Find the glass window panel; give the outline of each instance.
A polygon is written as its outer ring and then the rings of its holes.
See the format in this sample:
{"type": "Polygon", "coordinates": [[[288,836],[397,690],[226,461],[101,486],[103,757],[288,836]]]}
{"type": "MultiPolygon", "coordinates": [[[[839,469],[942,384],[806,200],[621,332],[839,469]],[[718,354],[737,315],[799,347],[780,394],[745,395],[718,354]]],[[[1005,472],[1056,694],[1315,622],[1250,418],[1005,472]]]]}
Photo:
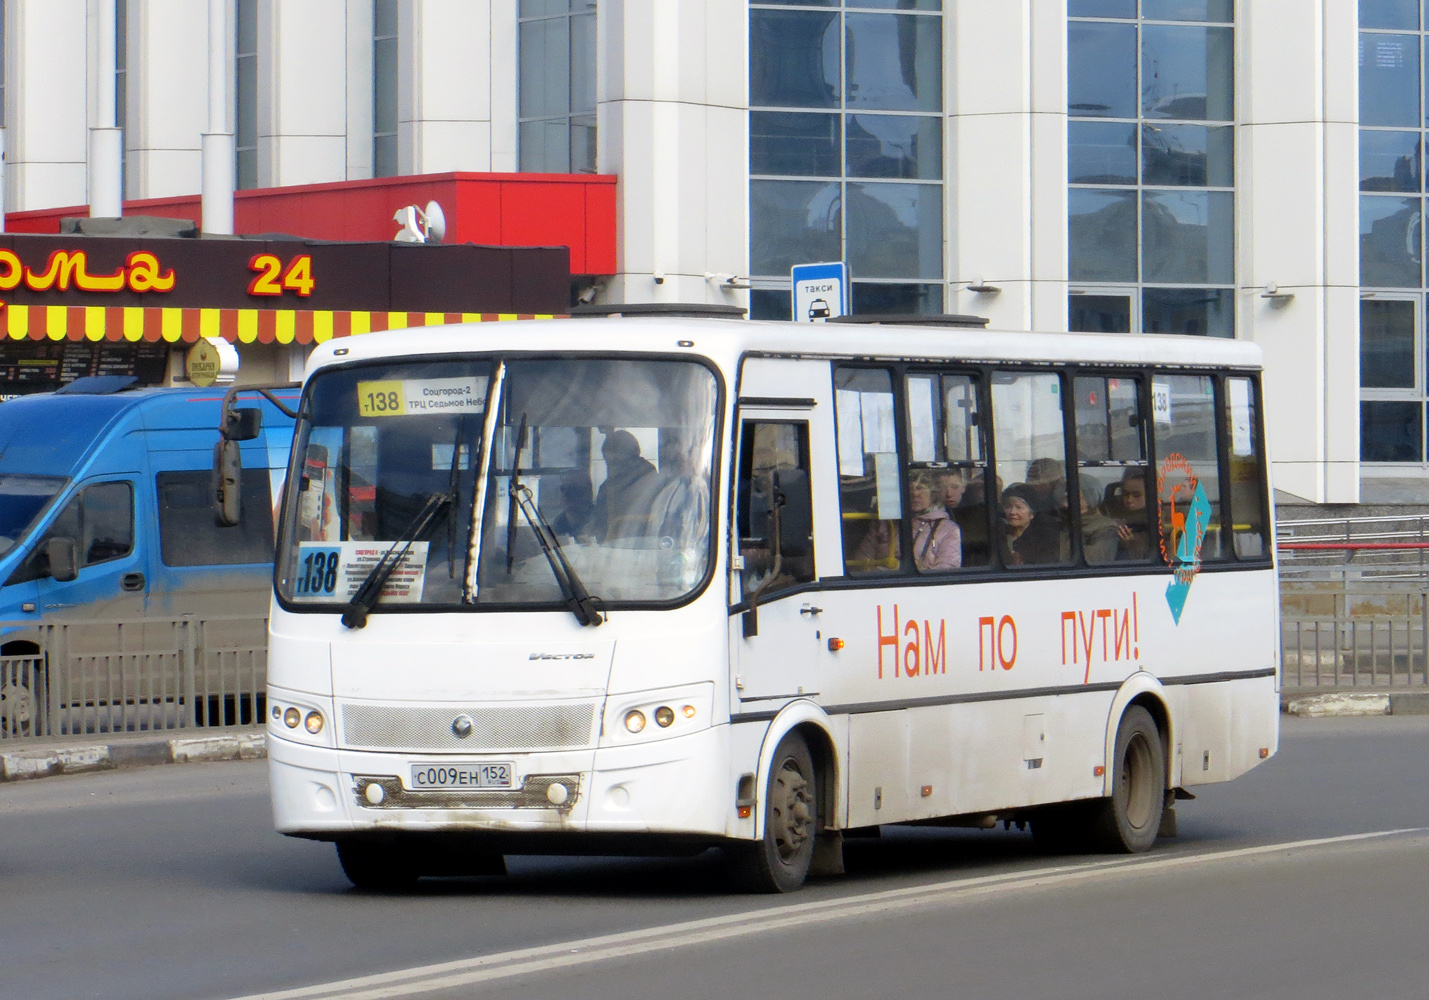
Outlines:
{"type": "Polygon", "coordinates": [[[994,450],[998,483],[1005,485],[1000,497],[999,534],[1004,565],[1013,566],[1067,562],[1070,558],[1070,537],[1065,517],[1066,497],[1065,463],[1066,457],[1060,378],[1054,374],[1002,373],[993,374],[992,391],[994,450]]]}
{"type": "MultiPolygon", "coordinates": [[[[237,0],[236,11],[236,51],[239,55],[257,52],[257,0],[237,0]]],[[[395,0],[376,0],[376,10],[379,15],[385,3],[391,3],[395,7],[395,0]]]]}
{"type": "Polygon", "coordinates": [[[1077,443],[1078,463],[1143,462],[1140,426],[1138,380],[1130,378],[1079,377],[1075,380],[1077,443]]]}
{"type": "Polygon", "coordinates": [[[905,110],[938,111],[942,106],[942,19],[909,15],[863,14],[848,13],[846,17],[846,106],[851,109],[905,110]]]}
{"type": "Polygon", "coordinates": [[[838,115],[776,112],[750,112],[750,173],[755,174],[776,174],[810,176],[838,176],[840,172],[839,119],[838,115]]]}
{"type": "Polygon", "coordinates": [[[814,559],[807,423],[745,422],[740,449],[739,505],[737,523],[743,564],[741,593],[746,599],[761,586],[771,590],[814,579],[814,559]],[[776,503],[779,511],[777,576],[774,555],[775,523],[773,515],[776,503]]]}
{"type": "Polygon", "coordinates": [[[1231,22],[1233,18],[1233,0],[1142,0],[1141,16],[1146,19],[1159,20],[1206,22],[1231,22]]]}
{"type": "Polygon", "coordinates": [[[595,38],[596,16],[592,13],[571,17],[570,22],[570,111],[594,114],[596,109],[595,90],[596,79],[595,38]]]}
{"type": "Polygon", "coordinates": [[[805,7],[833,7],[839,5],[840,0],[759,0],[759,2],[768,5],[783,5],[805,7]]]}
{"type": "Polygon", "coordinates": [[[942,225],[942,186],[924,184],[848,183],[847,188],[848,255],[852,272],[863,277],[906,277],[938,280],[942,273],[943,240],[942,225]]]}
{"type": "Polygon", "coordinates": [[[1188,191],[1143,191],[1142,240],[1143,280],[1182,283],[1212,282],[1230,284],[1234,279],[1234,197],[1232,192],[1188,191]]]}
{"type": "Polygon", "coordinates": [[[837,107],[840,66],[839,16],[837,12],[809,11],[776,11],[755,9],[750,11],[750,104],[754,106],[828,108],[837,107]]]}
{"type": "Polygon", "coordinates": [[[1131,297],[1125,294],[1101,295],[1102,294],[1069,294],[1069,330],[1075,332],[1123,333],[1131,330],[1131,297]]]}
{"type": "Polygon", "coordinates": [[[92,565],[128,555],[133,550],[134,528],[133,499],[132,486],[126,482],[114,482],[90,486],[83,491],[83,530],[78,542],[78,551],[82,565],[92,565]]]}
{"type": "Polygon", "coordinates": [[[1368,388],[1414,388],[1416,384],[1415,348],[1416,318],[1415,302],[1406,300],[1362,300],[1360,304],[1360,386],[1368,388]]]}
{"type": "Polygon", "coordinates": [[[1136,0],[1068,0],[1067,9],[1069,17],[1093,17],[1136,18],[1136,0]]]}
{"type": "Polygon", "coordinates": [[[838,260],[841,256],[842,202],[839,182],[754,181],[750,185],[751,271],[756,275],[786,275],[794,264],[812,261],[838,260]]]}
{"type": "Polygon", "coordinates": [[[1359,125],[1364,126],[1417,126],[1421,120],[1420,101],[1420,35],[1361,33],[1358,40],[1359,86],[1359,125]]]}
{"type": "Polygon", "coordinates": [[[1419,26],[1419,0],[1358,0],[1359,27],[1368,28],[1417,30],[1419,26]]]}
{"type": "Polygon", "coordinates": [[[942,177],[942,119],[931,117],[877,115],[853,115],[847,117],[847,168],[849,177],[879,177],[936,180],[942,177]]]}
{"type": "Polygon", "coordinates": [[[1084,189],[1073,189],[1068,192],[1069,218],[1069,267],[1072,280],[1091,281],[1137,281],[1137,207],[1135,191],[1103,191],[1084,189]]]}
{"type": "Polygon", "coordinates": [[[1265,555],[1267,551],[1265,478],[1261,465],[1261,450],[1258,412],[1259,404],[1254,382],[1250,378],[1233,377],[1226,380],[1226,437],[1230,446],[1229,463],[1232,534],[1235,556],[1242,558],[1253,558],[1265,555]]]}
{"type": "Polygon", "coordinates": [[[398,126],[397,99],[398,69],[398,51],[396,38],[385,38],[374,41],[374,68],[373,73],[374,95],[374,133],[396,133],[398,126]]]}
{"type": "MultiPolygon", "coordinates": [[[[570,10],[570,0],[521,0],[519,13],[521,17],[551,16],[566,13],[570,10]]],[[[386,0],[390,2],[395,8],[395,0],[386,0]]]]}
{"type": "Polygon", "coordinates": [[[398,34],[398,0],[374,0],[374,36],[394,36],[398,34]]]}
{"type": "Polygon", "coordinates": [[[1232,126],[1170,125],[1149,125],[1142,126],[1143,184],[1155,185],[1230,187],[1234,185],[1234,130],[1232,126]]]}
{"type": "Polygon", "coordinates": [[[755,320],[774,320],[787,321],[791,320],[791,294],[788,290],[755,289],[750,292],[749,318],[755,320]]]}
{"type": "Polygon", "coordinates": [[[1139,383],[1136,379],[1117,377],[1078,377],[1075,382],[1078,470],[1082,548],[1088,564],[1104,564],[1120,559],[1143,559],[1149,554],[1150,520],[1145,503],[1145,459],[1142,447],[1139,383]]]}
{"type": "Polygon", "coordinates": [[[1235,335],[1234,295],[1232,289],[1198,288],[1145,288],[1142,293],[1142,330],[1148,333],[1164,333],[1231,338],[1235,335]]]}
{"type": "Polygon", "coordinates": [[[1210,376],[1157,375],[1153,380],[1153,397],[1163,400],[1154,409],[1160,516],[1159,523],[1161,548],[1173,567],[1194,561],[1197,554],[1197,508],[1202,506],[1197,493],[1204,494],[1201,527],[1204,532],[1199,549],[1200,558],[1213,559],[1221,556],[1221,510],[1214,388],[1210,376]]]}
{"type": "Polygon", "coordinates": [[[1421,188],[1423,150],[1422,135],[1418,132],[1401,132],[1361,129],[1359,135],[1360,190],[1365,191],[1390,192],[1418,192],[1421,188]]]}
{"type": "Polygon", "coordinates": [[[907,376],[905,390],[910,438],[908,452],[913,463],[942,463],[946,461],[945,439],[942,433],[943,421],[942,397],[939,387],[938,376],[931,374],[916,374],[907,376]]]}
{"type": "Polygon", "coordinates": [[[1361,285],[1374,287],[1421,287],[1422,216],[1420,199],[1362,195],[1360,199],[1360,241],[1361,285]]]}
{"type": "Polygon", "coordinates": [[[1362,401],[1360,418],[1361,460],[1367,462],[1421,462],[1423,458],[1422,449],[1422,418],[1423,404],[1419,402],[1381,401],[1362,401]]]}
{"type": "Polygon", "coordinates": [[[547,20],[524,22],[520,25],[520,113],[522,117],[536,117],[568,114],[570,109],[570,23],[565,17],[547,20]]]}
{"type": "Polygon", "coordinates": [[[845,569],[851,576],[895,572],[901,567],[901,474],[898,462],[894,400],[891,375],[883,369],[835,369],[836,411],[842,528],[845,569]]]}
{"type": "Polygon", "coordinates": [[[944,375],[941,384],[945,417],[944,452],[950,462],[980,464],[983,460],[979,424],[976,380],[969,376],[944,375]]]}
{"type": "Polygon", "coordinates": [[[1171,25],[1147,25],[1142,27],[1142,114],[1148,118],[1229,121],[1233,120],[1234,33],[1232,28],[1171,25]]]}
{"type": "Polygon", "coordinates": [[[987,470],[981,447],[981,431],[978,413],[976,378],[958,375],[943,375],[941,382],[945,420],[944,455],[955,466],[937,473],[940,500],[948,514],[958,525],[961,537],[963,566],[986,566],[992,561],[989,529],[990,517],[985,485],[987,470]]]}
{"type": "MultiPolygon", "coordinates": [[[[520,169],[526,172],[564,173],[570,172],[570,128],[567,120],[563,118],[551,120],[524,122],[519,125],[520,145],[520,169]]],[[[395,136],[393,147],[395,151],[395,136]]]]}
{"type": "MultiPolygon", "coordinates": [[[[874,8],[933,11],[941,10],[943,0],[849,0],[848,5],[865,8],[874,8]]],[[[794,0],[794,2],[803,3],[805,0],[794,0]]]]}
{"type": "Polygon", "coordinates": [[[240,149],[256,147],[257,143],[257,60],[255,55],[237,59],[236,74],[236,91],[237,97],[235,110],[236,144],[240,149]]]}
{"type": "Polygon", "coordinates": [[[257,187],[257,162],[256,149],[238,149],[236,156],[236,187],[241,190],[251,189],[257,187]]]}
{"type": "Polygon", "coordinates": [[[1136,25],[1070,21],[1068,29],[1068,111],[1070,115],[1087,117],[1132,118],[1136,116],[1136,25]]]}
{"type": "Polygon", "coordinates": [[[1136,184],[1137,180],[1136,126],[1129,123],[1071,121],[1068,125],[1068,173],[1070,182],[1076,184],[1136,184]]]}
{"type": "Polygon", "coordinates": [[[593,116],[574,116],[570,121],[569,141],[570,145],[570,171],[574,173],[584,172],[589,173],[596,172],[597,135],[596,120],[593,116]]]}
{"type": "Polygon", "coordinates": [[[374,177],[380,177],[395,176],[399,173],[397,138],[395,134],[375,136],[373,145],[374,157],[374,177]]]}
{"type": "Polygon", "coordinates": [[[930,283],[889,283],[853,282],[852,287],[852,311],[857,314],[886,314],[935,315],[943,312],[943,285],[930,283]]]}

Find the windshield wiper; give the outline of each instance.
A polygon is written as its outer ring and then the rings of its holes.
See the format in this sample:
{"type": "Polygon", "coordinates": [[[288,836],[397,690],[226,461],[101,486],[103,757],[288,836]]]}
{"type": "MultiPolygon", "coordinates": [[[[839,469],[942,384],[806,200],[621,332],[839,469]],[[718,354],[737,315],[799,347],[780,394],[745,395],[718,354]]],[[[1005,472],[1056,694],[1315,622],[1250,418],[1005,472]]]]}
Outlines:
{"type": "Polygon", "coordinates": [[[351,630],[365,627],[369,611],[377,602],[388,579],[409,552],[412,545],[431,525],[440,514],[454,499],[451,494],[438,493],[430,495],[423,507],[399,538],[390,546],[357,589],[341,616],[341,623],[351,630]]]}
{"type": "Polygon", "coordinates": [[[507,568],[509,574],[514,566],[513,551],[516,525],[512,508],[518,507],[533,531],[544,553],[569,608],[583,626],[599,626],[605,620],[596,607],[596,603],[567,559],[562,544],[536,505],[531,491],[520,482],[521,470],[521,457],[527,433],[527,420],[524,412],[518,432],[509,492],[507,547],[507,568]]]}

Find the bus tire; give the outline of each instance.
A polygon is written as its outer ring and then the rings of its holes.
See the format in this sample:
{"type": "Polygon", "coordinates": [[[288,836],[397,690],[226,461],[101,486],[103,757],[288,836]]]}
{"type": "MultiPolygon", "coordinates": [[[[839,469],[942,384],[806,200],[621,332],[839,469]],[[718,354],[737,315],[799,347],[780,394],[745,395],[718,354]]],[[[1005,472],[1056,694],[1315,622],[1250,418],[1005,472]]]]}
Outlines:
{"type": "Polygon", "coordinates": [[[343,839],[336,842],[338,860],[346,877],[357,889],[374,892],[396,892],[413,888],[419,876],[413,860],[399,847],[390,843],[359,839],[343,839]]]}
{"type": "Polygon", "coordinates": [[[1088,830],[1092,818],[1085,802],[1041,806],[1030,818],[1029,825],[1036,848],[1043,853],[1054,855],[1084,854],[1089,848],[1088,830]]]}
{"type": "Polygon", "coordinates": [[[1091,830],[1094,846],[1108,853],[1139,853],[1150,848],[1157,839],[1164,807],[1166,779],[1165,753],[1157,725],[1148,710],[1135,704],[1125,712],[1118,727],[1113,760],[1112,796],[1099,801],[1091,830]]]}
{"type": "Polygon", "coordinates": [[[812,758],[804,738],[796,732],[790,732],[781,739],[773,757],[766,789],[764,833],[760,841],[730,845],[726,851],[734,879],[745,891],[761,893],[782,893],[797,890],[805,881],[812,862],[818,825],[817,806],[818,799],[817,778],[812,758]]]}

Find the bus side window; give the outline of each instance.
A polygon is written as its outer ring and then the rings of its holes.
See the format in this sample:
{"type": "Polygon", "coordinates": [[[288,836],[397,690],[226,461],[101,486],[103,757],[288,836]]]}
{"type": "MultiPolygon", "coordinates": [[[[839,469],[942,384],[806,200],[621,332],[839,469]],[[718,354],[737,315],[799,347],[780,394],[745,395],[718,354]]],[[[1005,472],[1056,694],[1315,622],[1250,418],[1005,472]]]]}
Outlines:
{"type": "Polygon", "coordinates": [[[931,507],[935,521],[940,508],[957,528],[958,556],[954,561],[944,552],[931,561],[917,538],[927,533],[914,520],[915,567],[926,572],[934,561],[938,568],[987,566],[990,560],[988,505],[984,487],[987,472],[978,409],[978,379],[975,375],[915,373],[906,376],[910,464],[910,485],[926,474],[932,481],[931,507]]]}
{"type": "Polygon", "coordinates": [[[1156,374],[1152,381],[1159,547],[1172,567],[1224,557],[1214,378],[1210,376],[1156,374]]]}
{"type": "Polygon", "coordinates": [[[747,421],[742,425],[737,521],[740,554],[743,560],[742,596],[747,598],[753,591],[769,582],[769,590],[814,579],[812,522],[807,425],[803,423],[747,421]],[[774,510],[777,505],[779,518],[779,556],[777,570],[774,548],[774,510]]]}
{"type": "Polygon", "coordinates": [[[835,370],[840,504],[845,572],[851,575],[897,572],[901,567],[902,498],[892,378],[888,370],[841,368],[835,370]]]}
{"type": "Polygon", "coordinates": [[[1140,380],[1135,378],[1082,376],[1074,379],[1074,387],[1082,547],[1087,564],[1098,565],[1120,560],[1146,560],[1155,548],[1150,512],[1146,503],[1148,470],[1144,448],[1143,420],[1140,411],[1140,380]]]}
{"type": "Polygon", "coordinates": [[[1004,567],[1065,563],[1070,560],[1066,480],[1066,442],[1062,406],[1062,380],[1058,374],[1042,372],[996,372],[992,379],[994,453],[1000,498],[999,539],[1004,567]]]}
{"type": "Polygon", "coordinates": [[[1265,513],[1266,509],[1265,482],[1259,439],[1258,401],[1255,382],[1247,377],[1231,377],[1226,380],[1226,418],[1229,447],[1229,463],[1232,533],[1235,555],[1241,558],[1260,558],[1267,554],[1265,513]]]}

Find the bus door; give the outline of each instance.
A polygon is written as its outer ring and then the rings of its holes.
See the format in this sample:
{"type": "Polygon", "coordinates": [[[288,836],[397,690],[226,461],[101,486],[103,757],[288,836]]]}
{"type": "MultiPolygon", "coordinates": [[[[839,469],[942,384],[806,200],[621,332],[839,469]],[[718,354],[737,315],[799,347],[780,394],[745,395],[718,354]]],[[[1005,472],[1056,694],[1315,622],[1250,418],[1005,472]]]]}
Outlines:
{"type": "Polygon", "coordinates": [[[828,622],[824,620],[815,583],[814,471],[811,455],[811,423],[809,410],[744,409],[739,426],[735,530],[737,547],[731,597],[731,634],[735,711],[776,710],[782,702],[799,697],[816,698],[828,676],[832,655],[828,647],[828,622]]]}

